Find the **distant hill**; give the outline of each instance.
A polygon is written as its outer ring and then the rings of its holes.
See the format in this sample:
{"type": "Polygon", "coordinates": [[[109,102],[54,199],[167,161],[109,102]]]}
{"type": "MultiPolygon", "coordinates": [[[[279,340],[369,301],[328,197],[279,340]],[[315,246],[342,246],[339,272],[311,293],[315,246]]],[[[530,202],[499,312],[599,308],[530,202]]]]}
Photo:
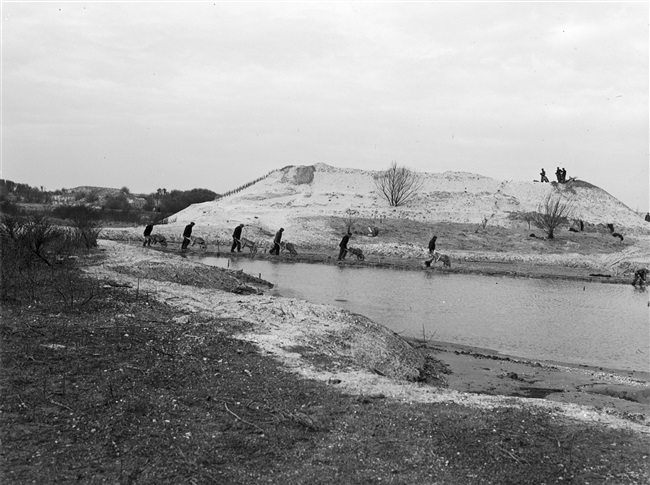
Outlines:
{"type": "MultiPolygon", "coordinates": [[[[121,192],[120,188],[101,187],[91,186],[80,186],[66,190],[69,192],[78,193],[96,193],[100,197],[116,196],[121,192]]],[[[144,194],[131,194],[134,196],[144,196],[144,194]]]]}
{"type": "Polygon", "coordinates": [[[575,219],[582,219],[586,224],[601,225],[612,224],[627,231],[647,233],[650,229],[642,217],[607,192],[585,181],[578,180],[564,184],[498,180],[478,174],[464,172],[420,173],[423,188],[416,197],[403,206],[393,208],[379,195],[373,180],[378,171],[337,168],[324,164],[307,166],[291,166],[271,172],[268,176],[235,194],[213,201],[193,205],[175,215],[176,222],[194,221],[208,226],[231,226],[236,222],[242,222],[270,233],[282,226],[313,230],[326,230],[318,221],[332,216],[346,217],[349,210],[355,211],[356,217],[377,218],[401,218],[425,222],[453,222],[479,224],[487,218],[490,225],[510,227],[523,223],[522,214],[536,210],[539,203],[551,192],[555,192],[571,200],[575,219]]]}

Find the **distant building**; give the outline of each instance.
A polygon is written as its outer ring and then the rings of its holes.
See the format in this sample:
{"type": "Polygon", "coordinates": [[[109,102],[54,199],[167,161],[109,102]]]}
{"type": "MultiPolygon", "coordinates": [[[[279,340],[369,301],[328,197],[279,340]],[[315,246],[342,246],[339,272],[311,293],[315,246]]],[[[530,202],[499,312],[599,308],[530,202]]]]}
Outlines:
{"type": "Polygon", "coordinates": [[[57,195],[52,195],[52,204],[57,205],[74,205],[79,204],[84,202],[77,200],[74,194],[70,195],[66,193],[61,195],[55,194],[57,195]]]}
{"type": "Polygon", "coordinates": [[[140,197],[136,197],[128,201],[134,209],[142,210],[147,202],[145,198],[140,197]]]}

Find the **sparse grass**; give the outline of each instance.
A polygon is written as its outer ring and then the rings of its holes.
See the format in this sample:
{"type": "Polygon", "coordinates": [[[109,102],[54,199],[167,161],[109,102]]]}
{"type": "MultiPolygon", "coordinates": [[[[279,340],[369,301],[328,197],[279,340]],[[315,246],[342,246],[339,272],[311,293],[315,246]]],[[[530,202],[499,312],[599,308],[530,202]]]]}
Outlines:
{"type": "MultiPolygon", "coordinates": [[[[555,240],[541,241],[529,237],[532,231],[523,225],[519,228],[506,228],[487,224],[485,228],[478,230],[476,224],[446,223],[432,223],[409,220],[386,219],[379,223],[373,219],[357,218],[352,229],[353,235],[366,236],[368,226],[378,226],[379,236],[362,240],[367,244],[409,244],[420,246],[425,249],[432,235],[438,235],[438,246],[447,250],[487,251],[517,251],[530,252],[539,251],[555,253],[562,253],[566,251],[566,245],[571,243],[571,251],[580,254],[608,253],[619,252],[631,244],[632,236],[623,242],[611,237],[605,228],[590,227],[583,232],[574,233],[564,229],[556,232],[555,240]]],[[[341,218],[331,218],[330,226],[339,232],[345,229],[345,220],[341,218]]],[[[538,231],[539,236],[545,235],[538,231]]]]}
{"type": "Polygon", "coordinates": [[[556,419],[550,412],[532,408],[473,409],[453,403],[417,404],[395,402],[380,395],[343,395],[335,386],[298,378],[252,344],[232,338],[246,325],[241,321],[181,313],[147,295],[109,281],[87,280],[72,267],[65,269],[63,294],[93,295],[91,299],[75,298],[75,304],[61,305],[60,291],[43,285],[34,299],[23,293],[2,306],[0,326],[3,398],[0,404],[1,474],[3,483],[45,483],[78,481],[82,483],[275,483],[279,484],[400,483],[597,483],[647,483],[649,438],[628,432],[556,419]]]}

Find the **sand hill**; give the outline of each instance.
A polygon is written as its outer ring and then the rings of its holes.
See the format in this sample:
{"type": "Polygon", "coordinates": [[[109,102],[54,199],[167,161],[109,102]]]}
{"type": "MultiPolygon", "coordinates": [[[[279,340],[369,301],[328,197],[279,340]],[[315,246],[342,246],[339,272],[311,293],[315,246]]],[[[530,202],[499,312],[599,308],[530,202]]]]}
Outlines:
{"type": "MultiPolygon", "coordinates": [[[[457,261],[481,261],[583,268],[586,272],[605,272],[620,276],[630,274],[650,261],[650,224],[624,204],[600,188],[580,180],[562,184],[498,180],[466,172],[421,173],[422,188],[418,195],[403,206],[393,208],[379,194],[372,178],[379,172],[336,168],[321,163],[310,166],[289,166],[275,171],[253,184],[215,201],[193,205],[171,217],[154,230],[176,246],[180,244],[183,227],[192,220],[196,223],[194,235],[205,237],[212,252],[230,249],[232,231],[240,222],[245,224],[244,237],[254,240],[263,252],[269,250],[274,233],[281,227],[285,228],[284,240],[296,244],[300,253],[315,253],[336,256],[339,242],[348,222],[353,221],[353,246],[360,249],[374,261],[395,258],[417,265],[427,256],[427,242],[433,233],[439,236],[440,249],[457,261]],[[530,225],[522,215],[536,210],[541,201],[553,191],[571,201],[574,218],[584,221],[584,232],[571,233],[567,225],[556,230],[556,240],[543,240],[544,232],[530,225]],[[612,236],[606,225],[614,223],[615,231],[624,235],[624,241],[612,236]],[[369,227],[381,228],[378,237],[367,236],[369,227]],[[539,237],[530,238],[531,231],[539,237]]],[[[127,240],[140,239],[142,228],[106,228],[103,233],[105,238],[127,240]]]]}
{"type": "Polygon", "coordinates": [[[356,211],[356,216],[375,220],[384,217],[426,222],[452,222],[478,224],[487,217],[490,225],[509,227],[523,224],[522,214],[535,210],[546,195],[554,191],[572,202],[575,219],[581,219],[587,224],[604,226],[612,222],[616,229],[631,233],[647,234],[650,225],[624,204],[600,188],[580,180],[563,184],[497,180],[477,174],[463,172],[421,173],[422,188],[418,195],[402,207],[392,208],[380,195],[372,178],[379,172],[336,168],[322,163],[310,166],[291,166],[271,172],[267,177],[235,194],[216,201],[194,205],[177,214],[175,222],[186,223],[192,220],[204,227],[208,226],[230,228],[234,223],[242,222],[266,235],[273,233],[281,226],[293,234],[291,239],[300,243],[313,237],[306,234],[328,230],[322,219],[333,217],[346,217],[348,210],[356,211]]]}

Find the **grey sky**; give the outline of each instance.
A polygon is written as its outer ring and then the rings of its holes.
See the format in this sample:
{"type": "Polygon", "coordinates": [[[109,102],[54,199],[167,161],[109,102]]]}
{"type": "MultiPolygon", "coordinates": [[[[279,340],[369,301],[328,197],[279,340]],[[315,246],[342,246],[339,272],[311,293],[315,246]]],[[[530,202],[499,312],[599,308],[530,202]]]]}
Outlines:
{"type": "Polygon", "coordinates": [[[85,185],[128,187],[135,192],[153,192],[159,187],[174,189],[206,188],[219,192],[230,190],[279,167],[321,162],[342,167],[382,170],[393,161],[425,172],[468,171],[502,179],[534,180],[543,166],[551,179],[557,166],[610,192],[634,209],[648,210],[649,166],[649,2],[520,3],[200,2],[43,2],[2,2],[2,178],[52,189],[85,185]]]}

